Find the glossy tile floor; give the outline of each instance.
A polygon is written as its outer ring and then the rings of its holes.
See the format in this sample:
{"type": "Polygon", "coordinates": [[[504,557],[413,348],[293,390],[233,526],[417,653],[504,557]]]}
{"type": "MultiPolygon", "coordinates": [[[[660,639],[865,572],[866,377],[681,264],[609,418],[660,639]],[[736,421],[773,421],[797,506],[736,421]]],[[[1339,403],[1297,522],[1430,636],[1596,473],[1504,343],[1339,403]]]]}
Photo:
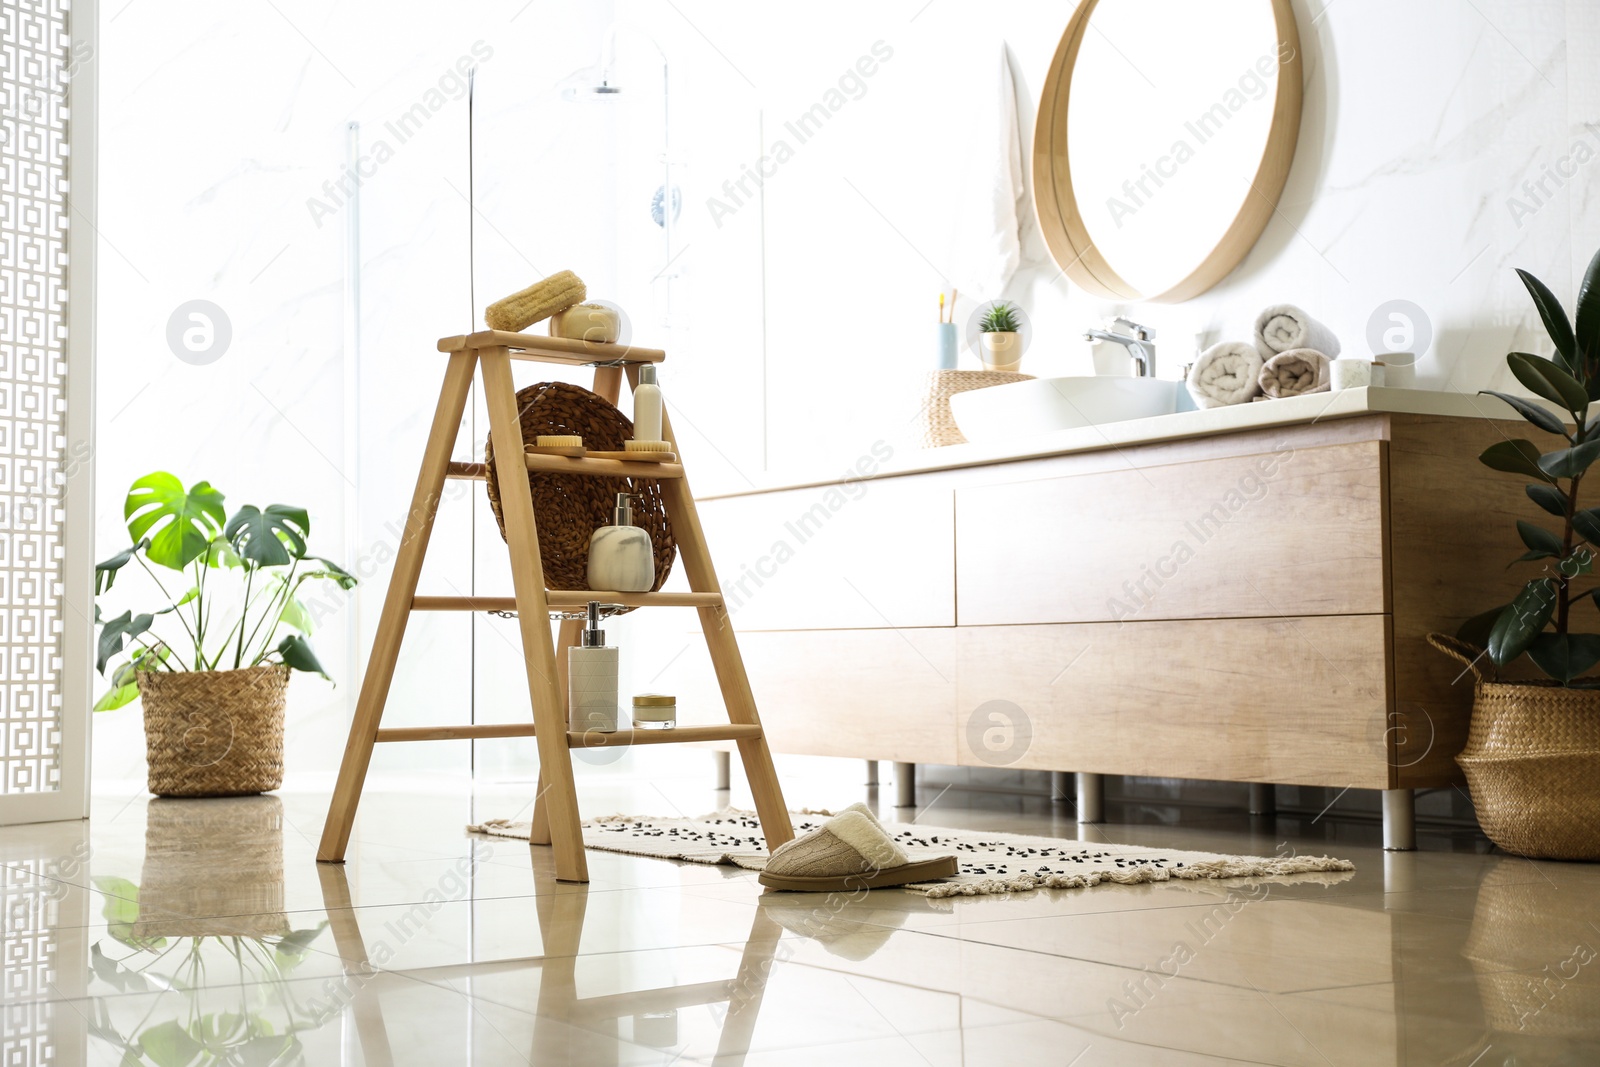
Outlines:
{"type": "MultiPolygon", "coordinates": [[[[226,801],[163,801],[128,795],[96,797],[91,821],[0,830],[5,902],[3,1064],[813,1064],[850,1065],[1111,1064],[1592,1064],[1600,1060],[1600,867],[1531,862],[1494,853],[1475,833],[1422,833],[1423,852],[1385,856],[1374,824],[1323,818],[1261,820],[1218,808],[1111,804],[1110,821],[1084,837],[1234,853],[1329,852],[1355,860],[1356,873],[1277,882],[1186,883],[931,901],[896,889],[843,898],[764,893],[750,873],[591,852],[588,887],[555,884],[547,850],[464,835],[469,819],[526,816],[526,787],[370,793],[345,866],[313,862],[327,796],[312,791],[226,801]]],[[[1078,837],[1071,813],[1044,801],[949,792],[923,796],[922,822],[1078,837]]],[[[719,805],[706,774],[669,782],[585,781],[585,811],[703,812],[719,805]]],[[[793,805],[833,805],[868,794],[832,778],[786,782],[793,805]]]]}

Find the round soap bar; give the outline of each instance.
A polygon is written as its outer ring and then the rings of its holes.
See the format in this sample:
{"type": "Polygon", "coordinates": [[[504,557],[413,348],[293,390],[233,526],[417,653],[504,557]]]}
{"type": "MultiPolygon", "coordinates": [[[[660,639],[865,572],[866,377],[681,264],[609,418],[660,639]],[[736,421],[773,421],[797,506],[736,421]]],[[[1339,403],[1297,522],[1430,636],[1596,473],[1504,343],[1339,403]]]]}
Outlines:
{"type": "Polygon", "coordinates": [[[575,305],[553,315],[549,320],[549,336],[598,343],[616,343],[620,332],[620,317],[616,311],[602,305],[586,303],[575,305]]]}

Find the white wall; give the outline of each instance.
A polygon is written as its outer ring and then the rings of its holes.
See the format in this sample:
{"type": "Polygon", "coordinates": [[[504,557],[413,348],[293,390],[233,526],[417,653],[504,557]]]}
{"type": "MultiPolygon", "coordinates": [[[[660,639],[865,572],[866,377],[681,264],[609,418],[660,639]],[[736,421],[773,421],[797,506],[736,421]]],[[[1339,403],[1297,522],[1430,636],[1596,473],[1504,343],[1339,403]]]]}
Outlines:
{"type": "MultiPolygon", "coordinates": [[[[296,501],[312,509],[318,548],[368,572],[358,597],[332,600],[317,644],[341,685],[297,678],[290,700],[289,771],[325,775],[336,766],[358,681],[356,654],[368,645],[441,370],[433,339],[471,327],[476,306],[568,266],[630,311],[636,339],[671,349],[663,380],[698,492],[738,488],[785,467],[847,465],[880,438],[901,438],[916,405],[937,292],[952,274],[949,208],[972,142],[961,101],[989,77],[1002,43],[1013,57],[1026,152],[1043,75],[1071,9],[1058,3],[920,0],[760,9],[726,0],[616,1],[625,92],[609,109],[562,103],[554,85],[596,54],[613,5],[354,3],[330,8],[304,0],[274,5],[132,4],[103,11],[99,554],[125,545],[120,503],[129,481],[152,468],[217,482],[238,502],[296,501]],[[323,191],[343,170],[347,121],[358,121],[370,153],[390,122],[422,102],[429,110],[423,128],[372,170],[362,186],[359,361],[347,335],[344,198],[323,191]],[[857,94],[732,214],[715,218],[706,203],[784,137],[783,124],[815,103],[880,42],[891,51],[857,94]],[[669,327],[659,232],[646,219],[659,168],[653,51],[633,30],[648,31],[671,56],[674,159],[683,196],[669,327]],[[233,320],[233,347],[216,364],[191,367],[167,350],[165,324],[175,306],[197,297],[216,301],[233,320]],[[479,59],[475,300],[469,288],[466,123],[454,69],[481,41],[494,55],[479,59]]],[[[1164,373],[1174,375],[1196,328],[1241,335],[1264,302],[1298,301],[1359,347],[1372,310],[1396,297],[1422,305],[1436,333],[1423,382],[1468,391],[1499,382],[1507,347],[1548,351],[1512,266],[1530,268],[1569,302],[1600,233],[1592,163],[1519,225],[1506,201],[1566,154],[1600,115],[1600,13],[1584,0],[1339,0],[1325,8],[1296,2],[1306,59],[1306,103],[1298,153],[1279,212],[1246,262],[1219,286],[1190,304],[1133,311],[1162,332],[1164,373]]],[[[393,706],[394,722],[514,719],[526,713],[521,667],[505,622],[421,618],[408,641],[393,706]],[[460,670],[477,648],[473,685],[460,670]]],[[[1112,309],[1063,280],[1028,218],[1022,269],[1007,293],[1027,308],[1037,333],[1024,370],[1037,374],[1087,372],[1080,331],[1112,309]]],[[[435,544],[456,549],[429,566],[425,589],[505,590],[500,540],[478,489],[446,502],[435,544]]],[[[138,709],[96,717],[96,780],[143,777],[138,709]]],[[[469,770],[468,745],[382,750],[376,769],[469,770]]],[[[530,744],[479,746],[479,770],[526,774],[530,744]]],[[[628,669],[647,680],[678,650],[651,646],[628,669]]],[[[460,458],[478,453],[487,426],[477,411],[457,445],[460,458]]]]}
{"type": "MultiPolygon", "coordinates": [[[[987,85],[1001,41],[1013,60],[1027,161],[1038,94],[1071,8],[1053,3],[983,4],[943,0],[867,5],[817,4],[769,23],[724,0],[687,0],[671,6],[620,0],[619,9],[651,27],[685,69],[695,229],[687,259],[697,278],[689,344],[680,350],[671,381],[714,365],[718,389],[672,396],[707,412],[697,423],[719,456],[716,488],[737,488],[760,471],[852,461],[877,438],[903,429],[930,359],[928,336],[938,289],[962,272],[950,253],[950,210],[972,134],[962,124],[964,94],[987,85]],[[820,99],[879,40],[894,53],[816,137],[798,146],[782,125],[820,99]],[[707,201],[785,137],[795,149],[751,203],[714,223],[707,201]],[[713,289],[706,271],[725,278],[735,261],[765,281],[759,292],[713,289]],[[753,117],[765,136],[748,136],[753,117]]],[[[1265,303],[1295,301],[1332,325],[1349,350],[1366,351],[1367,321],[1385,301],[1405,298],[1426,310],[1435,338],[1421,370],[1423,386],[1468,391],[1511,383],[1501,361],[1509,348],[1550,351],[1513,266],[1539,274],[1569,305],[1600,232],[1583,214],[1599,187],[1593,162],[1520,221],[1507,201],[1582,140],[1600,151],[1600,86],[1596,82],[1600,13],[1579,0],[1455,0],[1295,2],[1305,63],[1305,107],[1298,152],[1279,210],[1252,253],[1223,283],[1186,305],[1137,305],[1131,315],[1159,330],[1164,377],[1176,377],[1197,331],[1242,339],[1265,303]]],[[[1036,375],[1091,372],[1080,332],[1117,307],[1079,291],[1062,276],[1029,216],[1023,233],[1024,265],[1006,292],[1030,313],[1037,336],[1022,369],[1036,375]]]]}

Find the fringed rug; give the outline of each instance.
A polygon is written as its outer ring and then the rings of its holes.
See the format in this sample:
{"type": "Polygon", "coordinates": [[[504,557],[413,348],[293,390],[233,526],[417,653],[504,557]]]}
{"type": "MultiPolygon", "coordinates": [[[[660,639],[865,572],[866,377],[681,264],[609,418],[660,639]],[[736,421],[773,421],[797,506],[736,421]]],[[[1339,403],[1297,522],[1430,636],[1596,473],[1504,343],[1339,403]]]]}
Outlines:
{"type": "MultiPolygon", "coordinates": [[[[1178,880],[1194,881],[1244,877],[1266,877],[1355,870],[1350,861],[1322,856],[1238,856],[1104,843],[1086,843],[1055,838],[944,828],[914,824],[885,823],[885,827],[913,861],[954,853],[959,859],[959,874],[951,879],[904,887],[933,898],[1018,892],[1044,888],[1086,888],[1108,883],[1125,885],[1178,880]]],[[[765,866],[767,851],[755,813],[730,810],[695,819],[617,816],[586,821],[583,826],[585,847],[633,855],[758,870],[765,866]]],[[[466,828],[472,832],[525,840],[530,831],[529,823],[492,820],[466,828]]],[[[830,813],[808,811],[792,815],[796,836],[820,826],[830,813]]]]}

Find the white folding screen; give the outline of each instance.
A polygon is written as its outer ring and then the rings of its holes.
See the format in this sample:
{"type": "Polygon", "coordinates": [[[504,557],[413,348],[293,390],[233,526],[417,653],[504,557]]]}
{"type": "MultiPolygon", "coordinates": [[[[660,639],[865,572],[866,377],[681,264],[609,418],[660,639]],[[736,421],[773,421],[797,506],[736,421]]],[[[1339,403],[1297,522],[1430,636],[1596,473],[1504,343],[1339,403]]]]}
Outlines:
{"type": "Polygon", "coordinates": [[[87,759],[90,650],[92,645],[93,457],[93,247],[94,4],[75,0],[6,0],[0,8],[0,823],[84,817],[87,813],[87,759]]]}

